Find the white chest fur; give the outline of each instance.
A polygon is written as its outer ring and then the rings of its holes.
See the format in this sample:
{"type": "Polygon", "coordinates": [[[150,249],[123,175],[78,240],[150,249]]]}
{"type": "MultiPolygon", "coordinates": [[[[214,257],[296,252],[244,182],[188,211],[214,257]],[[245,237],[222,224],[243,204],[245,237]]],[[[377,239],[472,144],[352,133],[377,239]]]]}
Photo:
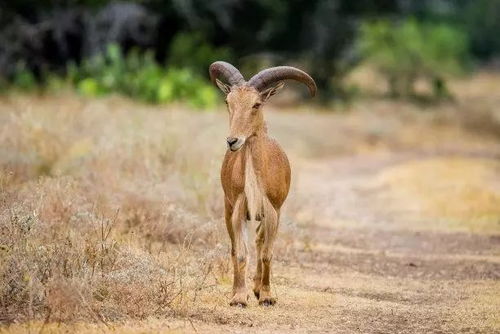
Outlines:
{"type": "Polygon", "coordinates": [[[263,200],[262,189],[261,191],[260,181],[257,176],[253,164],[253,160],[250,154],[250,150],[247,150],[246,156],[245,169],[245,182],[244,189],[250,221],[255,221],[258,215],[260,215],[262,211],[263,200]]]}

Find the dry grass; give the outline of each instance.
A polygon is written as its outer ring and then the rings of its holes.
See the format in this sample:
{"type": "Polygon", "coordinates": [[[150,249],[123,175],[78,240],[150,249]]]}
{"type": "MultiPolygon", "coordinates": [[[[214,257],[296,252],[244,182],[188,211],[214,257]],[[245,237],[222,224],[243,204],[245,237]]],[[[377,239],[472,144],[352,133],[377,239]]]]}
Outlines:
{"type": "MultiPolygon", "coordinates": [[[[228,309],[231,274],[226,233],[222,221],[222,196],[218,174],[227,128],[226,113],[196,113],[181,106],[149,107],[116,97],[99,100],[88,100],[70,95],[45,97],[12,95],[0,99],[0,323],[12,324],[7,331],[20,332],[33,329],[45,332],[115,330],[122,332],[151,331],[159,332],[266,329],[272,331],[336,329],[341,332],[399,329],[389,324],[392,311],[399,318],[411,319],[412,306],[402,300],[424,300],[421,290],[429,288],[427,283],[403,277],[393,281],[399,288],[390,290],[377,264],[364,271],[361,261],[357,270],[334,261],[327,254],[339,252],[347,256],[382,256],[388,261],[385,251],[358,249],[357,243],[335,248],[318,227],[346,227],[335,223],[342,220],[358,224],[357,215],[341,217],[343,210],[366,214],[368,205],[363,209],[363,193],[377,192],[377,199],[394,199],[394,206],[415,205],[420,216],[451,222],[445,228],[461,228],[472,221],[480,227],[467,232],[498,233],[500,193],[498,161],[486,156],[500,153],[498,137],[490,131],[479,131],[481,120],[470,126],[462,111],[481,108],[489,121],[496,116],[491,99],[481,104],[446,104],[424,112],[418,106],[381,100],[357,103],[341,113],[310,112],[306,106],[277,113],[271,106],[268,115],[270,130],[285,147],[294,168],[293,190],[286,208],[276,252],[277,266],[275,277],[280,306],[270,311],[253,306],[246,310],[228,309]],[[379,165],[373,157],[391,157],[409,153],[414,159],[401,164],[379,165]],[[374,316],[380,312],[376,322],[360,325],[349,313],[361,318],[374,316]],[[426,159],[438,151],[464,157],[426,159]],[[356,170],[376,170],[365,179],[357,174],[356,170]],[[357,187],[368,179],[367,188],[357,187]],[[335,276],[328,268],[339,270],[335,276]],[[330,162],[339,160],[340,167],[330,162]],[[301,313],[308,308],[308,317],[301,313]]],[[[483,293],[473,301],[461,300],[478,306],[480,315],[488,314],[489,323],[478,329],[499,328],[482,304],[490,302],[492,295],[483,293]]],[[[417,311],[452,318],[452,314],[439,311],[430,302],[417,311]]],[[[407,222],[394,229],[414,229],[407,222]]],[[[480,261],[497,261],[485,253],[480,261]]],[[[408,256],[396,253],[391,262],[408,256]]],[[[431,330],[432,325],[408,329],[431,330]]],[[[432,291],[448,296],[435,285],[432,291]]],[[[498,284],[485,285],[498,290],[498,284]]]]}
{"type": "MultiPolygon", "coordinates": [[[[100,102],[88,102],[72,97],[54,99],[14,97],[5,102],[2,112],[7,121],[2,124],[1,207],[1,312],[3,322],[22,321],[47,317],[50,321],[91,320],[104,322],[184,312],[187,300],[193,300],[197,289],[205,286],[206,276],[217,272],[213,266],[222,258],[218,220],[221,214],[220,195],[215,168],[200,169],[200,165],[209,166],[215,159],[215,154],[192,143],[182,142],[184,134],[178,126],[182,121],[182,114],[163,114],[116,99],[100,102]],[[194,243],[214,250],[201,256],[189,252],[194,243]]],[[[194,124],[199,129],[203,129],[203,124],[194,124]]],[[[208,120],[193,120],[202,123],[208,120]]]]}

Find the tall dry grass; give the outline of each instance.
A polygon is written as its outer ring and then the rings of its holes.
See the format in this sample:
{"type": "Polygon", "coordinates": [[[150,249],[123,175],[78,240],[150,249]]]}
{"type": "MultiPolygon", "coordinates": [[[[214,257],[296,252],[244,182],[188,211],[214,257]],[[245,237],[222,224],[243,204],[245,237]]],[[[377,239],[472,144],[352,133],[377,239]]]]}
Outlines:
{"type": "Polygon", "coordinates": [[[189,130],[179,126],[185,117],[184,113],[153,110],[116,99],[100,102],[84,101],[74,97],[51,99],[16,96],[6,100],[1,110],[0,215],[0,321],[7,322],[46,318],[52,321],[60,321],[89,319],[105,322],[129,318],[142,318],[154,315],[186,312],[198,289],[206,288],[209,274],[217,278],[226,274],[224,235],[220,233],[221,197],[215,165],[223,147],[218,150],[206,137],[214,135],[209,114],[190,119],[191,129],[197,129],[196,137],[186,141],[189,130]],[[199,252],[193,249],[202,246],[205,251],[199,252]]]}

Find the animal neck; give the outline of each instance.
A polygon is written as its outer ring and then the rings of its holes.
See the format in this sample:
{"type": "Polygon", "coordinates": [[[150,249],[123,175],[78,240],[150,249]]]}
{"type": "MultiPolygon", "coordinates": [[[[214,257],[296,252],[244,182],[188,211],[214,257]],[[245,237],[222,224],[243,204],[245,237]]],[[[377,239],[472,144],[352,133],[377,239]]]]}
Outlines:
{"type": "Polygon", "coordinates": [[[246,154],[248,158],[252,158],[254,162],[254,167],[258,167],[259,163],[262,159],[263,150],[263,146],[265,139],[267,136],[267,128],[264,123],[262,128],[255,132],[252,136],[247,139],[247,152],[246,154]]]}

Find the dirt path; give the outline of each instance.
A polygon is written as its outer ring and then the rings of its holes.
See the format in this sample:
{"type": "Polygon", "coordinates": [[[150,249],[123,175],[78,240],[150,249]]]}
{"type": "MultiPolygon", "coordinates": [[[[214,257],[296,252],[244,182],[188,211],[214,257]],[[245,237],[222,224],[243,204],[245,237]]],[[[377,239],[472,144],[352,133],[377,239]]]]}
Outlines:
{"type": "MultiPolygon", "coordinates": [[[[440,159],[444,154],[413,154],[338,159],[305,164],[299,168],[293,202],[304,203],[297,214],[305,216],[296,232],[304,241],[295,244],[295,250],[279,256],[274,273],[279,304],[276,308],[264,311],[254,303],[246,310],[237,310],[219,307],[219,323],[227,322],[226,329],[234,331],[260,329],[307,332],[395,332],[404,333],[427,332],[500,332],[500,235],[488,232],[476,234],[436,224],[404,207],[399,211],[391,210],[393,203],[383,203],[387,198],[378,182],[372,182],[382,170],[417,159],[440,159]]],[[[489,154],[461,154],[469,159],[481,159],[489,154]]]]}
{"type": "MultiPolygon", "coordinates": [[[[228,295],[215,299],[207,297],[204,308],[193,312],[195,326],[206,329],[234,332],[284,332],[385,333],[450,332],[492,333],[500,330],[500,235],[490,230],[473,233],[462,229],[463,225],[434,224],[432,220],[420,214],[405,202],[383,203],[389,198],[384,187],[377,182],[378,174],[395,165],[400,165],[410,161],[448,157],[449,151],[442,154],[425,155],[418,153],[386,156],[349,158],[303,164],[298,168],[291,210],[294,217],[298,217],[297,228],[291,230],[284,218],[284,236],[278,251],[274,277],[279,304],[272,309],[263,309],[254,301],[244,310],[226,307],[228,295]],[[291,247],[285,245],[291,233],[296,239],[291,247]],[[393,205],[402,206],[399,210],[393,210],[393,205]]],[[[492,154],[461,154],[468,159],[496,159],[492,154]]]]}

